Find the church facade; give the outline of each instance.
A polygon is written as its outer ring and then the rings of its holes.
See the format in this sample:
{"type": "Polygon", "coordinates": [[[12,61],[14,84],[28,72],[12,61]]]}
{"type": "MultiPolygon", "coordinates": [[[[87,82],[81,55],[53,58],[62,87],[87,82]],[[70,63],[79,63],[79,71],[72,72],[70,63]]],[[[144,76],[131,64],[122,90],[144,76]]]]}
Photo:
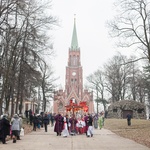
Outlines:
{"type": "MultiPolygon", "coordinates": [[[[76,21],[74,18],[74,24],[72,38],[71,46],[68,51],[68,63],[66,67],[65,87],[65,90],[59,89],[61,90],[55,91],[54,95],[53,112],[56,113],[60,112],[61,113],[66,113],[66,108],[65,106],[69,105],[71,99],[72,101],[78,105],[82,102],[86,103],[86,105],[88,108],[87,112],[92,113],[94,112],[93,95],[93,93],[88,91],[87,89],[83,89],[83,72],[80,59],[80,49],[78,45],[78,42],[76,28],[76,21]]],[[[83,113],[84,113],[83,110],[79,110],[83,113]]]]}

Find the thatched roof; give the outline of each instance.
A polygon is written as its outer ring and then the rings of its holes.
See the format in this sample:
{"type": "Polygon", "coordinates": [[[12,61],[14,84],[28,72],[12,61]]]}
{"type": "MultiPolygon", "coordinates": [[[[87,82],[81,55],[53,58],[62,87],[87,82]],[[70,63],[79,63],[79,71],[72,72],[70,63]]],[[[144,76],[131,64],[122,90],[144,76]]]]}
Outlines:
{"type": "Polygon", "coordinates": [[[137,102],[133,100],[120,100],[122,101],[114,102],[114,103],[110,105],[108,109],[111,110],[111,109],[115,109],[119,108],[125,110],[131,110],[136,109],[134,110],[140,109],[144,109],[145,107],[145,105],[143,103],[137,102]]]}

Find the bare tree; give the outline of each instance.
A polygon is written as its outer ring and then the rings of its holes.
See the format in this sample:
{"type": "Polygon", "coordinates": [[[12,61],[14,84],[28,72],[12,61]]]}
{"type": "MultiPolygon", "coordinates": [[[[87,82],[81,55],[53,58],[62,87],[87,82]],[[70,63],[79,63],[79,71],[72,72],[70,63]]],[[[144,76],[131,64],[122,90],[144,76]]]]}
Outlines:
{"type": "Polygon", "coordinates": [[[118,13],[113,20],[108,22],[108,26],[110,30],[110,35],[117,38],[118,42],[117,42],[119,47],[130,47],[135,48],[139,50],[142,50],[143,53],[149,61],[150,63],[150,5],[149,1],[145,0],[118,0],[118,4],[117,2],[116,5],[115,9],[117,9],[118,7],[117,13],[118,13]]]}
{"type": "Polygon", "coordinates": [[[97,104],[97,113],[99,112],[98,107],[99,103],[103,103],[102,104],[104,108],[105,111],[106,109],[106,104],[108,103],[104,97],[105,97],[104,90],[105,92],[105,85],[104,87],[105,83],[105,78],[103,73],[102,70],[99,69],[92,74],[87,77],[87,82],[88,80],[89,85],[88,87],[92,89],[96,95],[96,99],[95,100],[97,104]]]}
{"type": "Polygon", "coordinates": [[[129,65],[130,66],[129,77],[128,76],[129,80],[128,93],[128,98],[135,101],[138,101],[139,97],[138,92],[140,92],[141,85],[141,81],[143,81],[139,78],[142,76],[141,72],[142,72],[139,65],[138,66],[138,62],[136,62],[132,61],[136,59],[136,57],[134,56],[132,56],[127,60],[131,62],[129,65]]]}
{"type": "MultiPolygon", "coordinates": [[[[6,112],[9,106],[9,102],[13,97],[17,97],[16,113],[18,110],[18,105],[20,102],[20,107],[19,109],[21,113],[23,99],[26,98],[26,95],[31,95],[26,93],[28,88],[26,86],[30,84],[26,84],[29,79],[26,77],[30,77],[30,83],[35,83],[35,80],[31,76],[27,75],[31,71],[35,76],[34,77],[38,79],[40,75],[36,75],[40,67],[38,65],[40,61],[42,62],[44,55],[48,54],[52,56],[53,52],[52,47],[52,43],[50,40],[49,36],[46,31],[51,30],[53,26],[57,24],[57,19],[51,15],[47,14],[47,9],[51,9],[50,1],[46,1],[42,2],[39,0],[13,0],[15,1],[7,0],[2,0],[1,2],[0,15],[2,19],[0,21],[1,26],[0,27],[0,44],[3,50],[2,59],[3,64],[1,65],[3,78],[2,93],[0,99],[0,115],[2,112],[2,104],[4,99],[6,106],[6,112]]],[[[34,95],[34,90],[30,90],[33,92],[34,95]]]]}
{"type": "Polygon", "coordinates": [[[129,64],[125,65],[120,65],[127,61],[127,57],[120,54],[118,54],[108,61],[104,66],[104,73],[106,80],[106,85],[105,83],[106,89],[111,95],[111,98],[112,102],[113,102],[125,99],[125,97],[127,90],[127,85],[129,82],[129,78],[130,66],[129,64]]]}
{"type": "Polygon", "coordinates": [[[144,80],[143,83],[144,81],[143,85],[144,89],[144,93],[145,95],[143,96],[147,97],[145,99],[145,103],[149,105],[147,106],[150,106],[150,87],[149,89],[150,85],[150,66],[148,65],[146,66],[145,66],[143,71],[144,73],[143,74],[143,78],[142,79],[144,80]]]}
{"type": "Polygon", "coordinates": [[[50,98],[51,100],[54,91],[55,85],[54,86],[54,81],[56,81],[56,78],[53,77],[54,72],[53,72],[51,67],[48,67],[44,61],[42,62],[44,63],[40,64],[41,75],[42,75],[41,79],[40,86],[42,90],[42,94],[43,102],[42,100],[43,106],[42,104],[42,109],[45,113],[47,105],[49,102],[50,104],[50,98]]]}

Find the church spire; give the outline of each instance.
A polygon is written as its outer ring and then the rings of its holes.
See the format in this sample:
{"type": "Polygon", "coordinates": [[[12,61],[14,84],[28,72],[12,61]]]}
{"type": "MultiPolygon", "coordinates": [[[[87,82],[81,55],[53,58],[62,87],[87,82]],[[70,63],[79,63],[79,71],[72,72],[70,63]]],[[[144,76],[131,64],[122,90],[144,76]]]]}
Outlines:
{"type": "Polygon", "coordinates": [[[71,46],[71,50],[70,48],[71,51],[78,50],[78,42],[77,38],[76,25],[76,18],[74,16],[74,25],[73,32],[71,46]]]}

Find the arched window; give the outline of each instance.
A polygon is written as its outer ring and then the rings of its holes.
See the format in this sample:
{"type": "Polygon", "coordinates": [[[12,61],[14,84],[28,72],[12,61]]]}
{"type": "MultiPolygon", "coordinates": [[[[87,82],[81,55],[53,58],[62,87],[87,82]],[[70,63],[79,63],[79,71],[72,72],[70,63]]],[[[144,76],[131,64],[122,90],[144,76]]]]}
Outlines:
{"type": "Polygon", "coordinates": [[[59,111],[63,110],[63,104],[64,103],[60,102],[58,107],[59,111]]]}

